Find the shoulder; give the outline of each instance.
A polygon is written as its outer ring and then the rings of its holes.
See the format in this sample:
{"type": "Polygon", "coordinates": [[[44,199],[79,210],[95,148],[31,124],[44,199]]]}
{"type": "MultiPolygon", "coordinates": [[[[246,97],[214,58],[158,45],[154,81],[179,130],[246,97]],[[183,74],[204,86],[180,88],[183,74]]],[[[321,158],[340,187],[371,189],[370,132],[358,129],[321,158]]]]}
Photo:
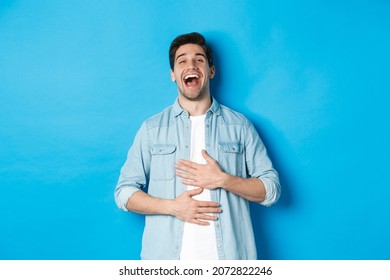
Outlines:
{"type": "Polygon", "coordinates": [[[171,105],[167,107],[160,112],[150,117],[144,121],[144,125],[147,130],[152,129],[156,127],[167,126],[171,123],[173,105],[171,105]]]}
{"type": "Polygon", "coordinates": [[[246,126],[250,125],[250,121],[248,119],[245,115],[230,108],[226,106],[221,104],[220,106],[222,121],[227,125],[237,125],[246,126]]]}

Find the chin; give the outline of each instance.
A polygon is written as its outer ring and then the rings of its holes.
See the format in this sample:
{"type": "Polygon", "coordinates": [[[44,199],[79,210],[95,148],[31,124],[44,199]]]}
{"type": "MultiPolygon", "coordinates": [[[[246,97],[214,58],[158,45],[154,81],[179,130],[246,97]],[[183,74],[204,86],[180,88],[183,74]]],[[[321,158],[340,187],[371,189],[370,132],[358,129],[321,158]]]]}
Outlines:
{"type": "Polygon", "coordinates": [[[202,99],[204,95],[201,93],[195,94],[181,93],[183,97],[184,97],[188,100],[193,101],[198,101],[202,99]]]}

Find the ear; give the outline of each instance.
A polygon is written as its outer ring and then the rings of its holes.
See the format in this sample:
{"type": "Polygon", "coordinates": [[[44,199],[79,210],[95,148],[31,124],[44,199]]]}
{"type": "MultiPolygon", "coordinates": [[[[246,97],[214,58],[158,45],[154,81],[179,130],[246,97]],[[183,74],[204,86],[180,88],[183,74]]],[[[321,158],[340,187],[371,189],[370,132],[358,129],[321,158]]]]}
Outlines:
{"type": "Polygon", "coordinates": [[[209,78],[212,79],[215,75],[215,66],[211,66],[210,69],[209,78]]]}
{"type": "Polygon", "coordinates": [[[176,78],[175,77],[174,72],[171,68],[170,73],[172,82],[176,82],[176,78]]]}

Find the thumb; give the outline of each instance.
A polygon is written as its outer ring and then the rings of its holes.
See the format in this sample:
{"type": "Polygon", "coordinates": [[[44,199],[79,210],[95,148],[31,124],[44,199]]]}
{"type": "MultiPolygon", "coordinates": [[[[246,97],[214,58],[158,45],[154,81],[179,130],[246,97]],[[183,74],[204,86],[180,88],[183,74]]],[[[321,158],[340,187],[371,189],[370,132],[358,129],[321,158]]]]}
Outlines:
{"type": "Polygon", "coordinates": [[[201,153],[203,157],[206,161],[207,162],[209,162],[213,160],[212,156],[211,158],[210,156],[207,152],[206,150],[202,150],[201,153]]]}
{"type": "Polygon", "coordinates": [[[199,194],[203,192],[203,188],[195,188],[197,189],[189,190],[188,192],[190,196],[194,196],[199,194]]]}

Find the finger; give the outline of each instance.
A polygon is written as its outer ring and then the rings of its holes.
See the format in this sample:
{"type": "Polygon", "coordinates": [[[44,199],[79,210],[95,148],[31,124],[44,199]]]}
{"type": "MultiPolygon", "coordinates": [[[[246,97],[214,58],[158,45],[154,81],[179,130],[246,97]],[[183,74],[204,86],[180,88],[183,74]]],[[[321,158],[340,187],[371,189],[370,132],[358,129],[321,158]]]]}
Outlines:
{"type": "Polygon", "coordinates": [[[190,179],[194,180],[195,176],[194,174],[180,172],[176,172],[176,175],[179,177],[186,179],[190,179]]]}
{"type": "Polygon", "coordinates": [[[195,173],[198,171],[196,169],[189,167],[185,167],[187,166],[177,164],[176,166],[175,164],[176,171],[176,175],[183,178],[189,179],[193,179],[197,176],[196,175],[195,173]]]}
{"type": "Polygon", "coordinates": [[[188,186],[201,187],[201,185],[198,181],[197,183],[194,179],[190,180],[182,180],[182,183],[188,186]]]}
{"type": "Polygon", "coordinates": [[[196,219],[198,220],[207,221],[216,221],[218,218],[216,216],[212,215],[197,215],[196,219]]]}
{"type": "Polygon", "coordinates": [[[220,204],[218,202],[212,201],[198,201],[197,207],[211,207],[215,208],[216,207],[220,207],[220,204]]]}
{"type": "Polygon", "coordinates": [[[215,207],[201,207],[203,208],[199,208],[198,212],[201,213],[205,214],[208,213],[213,214],[217,214],[222,212],[221,208],[215,207]]]}
{"type": "Polygon", "coordinates": [[[207,226],[211,224],[209,222],[196,219],[191,219],[193,220],[189,220],[188,222],[199,225],[203,226],[207,226]]]}
{"type": "Polygon", "coordinates": [[[178,170],[183,171],[189,173],[194,170],[194,169],[185,165],[180,164],[176,164],[175,167],[178,170]]]}
{"type": "Polygon", "coordinates": [[[208,162],[214,161],[214,159],[208,154],[206,150],[202,150],[201,153],[204,159],[208,162]]]}
{"type": "MultiPolygon", "coordinates": [[[[194,196],[199,194],[203,192],[203,188],[195,188],[197,189],[187,191],[190,196],[194,196]]],[[[201,206],[200,204],[199,206],[201,206]]]]}

